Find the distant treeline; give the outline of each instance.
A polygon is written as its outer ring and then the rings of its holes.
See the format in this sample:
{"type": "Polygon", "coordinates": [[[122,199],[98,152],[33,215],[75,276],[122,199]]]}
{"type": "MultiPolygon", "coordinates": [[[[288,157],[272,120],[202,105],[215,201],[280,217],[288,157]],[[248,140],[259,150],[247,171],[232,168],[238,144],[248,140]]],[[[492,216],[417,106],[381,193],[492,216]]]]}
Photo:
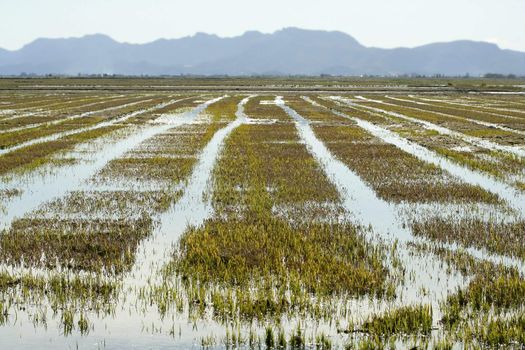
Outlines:
{"type": "Polygon", "coordinates": [[[484,78],[497,79],[512,79],[523,78],[523,76],[517,76],[513,74],[503,75],[505,74],[492,73],[488,73],[483,76],[484,78]]]}

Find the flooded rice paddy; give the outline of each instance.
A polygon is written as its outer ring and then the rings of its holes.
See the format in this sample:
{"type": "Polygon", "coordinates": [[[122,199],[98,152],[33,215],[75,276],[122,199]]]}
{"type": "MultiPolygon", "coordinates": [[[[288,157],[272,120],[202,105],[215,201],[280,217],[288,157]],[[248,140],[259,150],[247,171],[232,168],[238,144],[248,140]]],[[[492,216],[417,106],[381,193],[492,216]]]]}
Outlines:
{"type": "Polygon", "coordinates": [[[519,94],[420,93],[382,87],[379,91],[338,92],[229,90],[177,91],[98,89],[17,90],[0,93],[0,347],[18,349],[240,348],[293,349],[431,349],[524,348],[525,337],[525,102],[519,94]]]}

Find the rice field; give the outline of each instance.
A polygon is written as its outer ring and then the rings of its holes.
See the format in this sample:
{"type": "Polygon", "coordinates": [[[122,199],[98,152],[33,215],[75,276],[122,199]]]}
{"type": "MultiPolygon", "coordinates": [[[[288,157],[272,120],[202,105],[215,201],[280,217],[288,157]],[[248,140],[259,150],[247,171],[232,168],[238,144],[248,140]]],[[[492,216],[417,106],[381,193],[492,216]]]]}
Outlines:
{"type": "Polygon", "coordinates": [[[525,92],[505,81],[378,79],[224,78],[108,79],[0,79],[0,347],[18,349],[82,349],[167,348],[246,349],[524,349],[525,341],[525,92]]]}

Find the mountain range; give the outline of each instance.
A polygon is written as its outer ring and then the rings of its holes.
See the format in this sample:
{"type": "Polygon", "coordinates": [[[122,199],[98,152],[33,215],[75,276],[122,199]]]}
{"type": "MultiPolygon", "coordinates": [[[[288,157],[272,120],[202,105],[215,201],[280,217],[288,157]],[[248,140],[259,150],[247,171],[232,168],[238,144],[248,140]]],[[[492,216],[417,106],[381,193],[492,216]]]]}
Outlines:
{"type": "Polygon", "coordinates": [[[250,31],[236,37],[227,38],[201,33],[178,39],[160,39],[146,44],[132,44],[118,42],[105,35],[97,34],[76,38],[52,39],[38,39],[15,51],[0,49],[0,75],[17,75],[22,73],[75,75],[80,74],[169,75],[189,74],[210,75],[317,75],[323,74],[340,75],[392,75],[413,74],[430,75],[441,74],[450,76],[469,74],[474,76],[490,73],[525,75],[525,52],[501,49],[495,44],[465,40],[442,43],[435,43],[417,47],[386,49],[364,46],[348,34],[335,31],[306,30],[297,28],[286,28],[270,34],[250,31]]]}

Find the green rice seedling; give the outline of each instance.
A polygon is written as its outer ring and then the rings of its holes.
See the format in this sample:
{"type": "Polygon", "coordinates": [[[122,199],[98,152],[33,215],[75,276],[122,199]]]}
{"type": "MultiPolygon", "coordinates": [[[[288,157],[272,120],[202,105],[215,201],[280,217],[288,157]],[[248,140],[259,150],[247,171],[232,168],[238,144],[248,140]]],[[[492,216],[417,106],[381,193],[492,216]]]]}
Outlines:
{"type": "Polygon", "coordinates": [[[0,292],[7,300],[11,300],[11,295],[17,295],[12,291],[19,292],[26,297],[23,298],[35,302],[44,302],[43,299],[47,299],[51,308],[55,310],[64,308],[68,306],[76,308],[101,310],[106,310],[108,305],[112,304],[118,296],[119,286],[116,282],[107,281],[99,277],[71,277],[64,274],[51,274],[46,277],[38,277],[28,273],[16,277],[3,271],[0,275],[0,292]]]}
{"type": "Polygon", "coordinates": [[[457,218],[453,216],[447,217],[432,217],[422,220],[414,221],[411,225],[412,230],[415,235],[425,237],[437,241],[449,243],[459,243],[467,247],[473,247],[487,250],[491,252],[503,255],[515,256],[520,259],[525,259],[525,246],[523,241],[523,237],[525,233],[525,223],[523,220],[507,223],[494,220],[488,221],[470,218],[457,218]]]}
{"type": "Polygon", "coordinates": [[[380,255],[376,254],[361,241],[351,227],[341,225],[336,227],[326,224],[312,224],[308,227],[293,227],[279,219],[265,218],[251,224],[246,224],[242,221],[210,222],[202,228],[190,230],[182,239],[180,245],[181,254],[176,263],[178,272],[184,275],[192,274],[202,282],[223,281],[230,283],[247,283],[252,277],[271,281],[273,276],[278,278],[279,283],[288,283],[298,280],[311,292],[324,294],[347,290],[357,294],[384,290],[381,286],[385,278],[380,255]],[[324,276],[323,281],[316,278],[319,274],[324,276]],[[280,242],[280,246],[275,246],[272,242],[280,242]]]}
{"type": "MultiPolygon", "coordinates": [[[[183,95],[175,97],[175,99],[180,100],[179,102],[172,104],[166,106],[155,111],[153,115],[155,117],[164,114],[177,114],[188,110],[197,106],[202,98],[202,96],[195,96],[193,93],[188,95],[183,95]]],[[[149,120],[150,118],[139,117],[130,121],[134,122],[138,121],[143,122],[149,120]]]]}
{"type": "Polygon", "coordinates": [[[12,228],[0,237],[0,257],[2,261],[21,264],[22,262],[35,266],[43,265],[49,268],[56,267],[57,262],[65,268],[76,270],[99,271],[103,270],[107,272],[120,273],[129,269],[133,263],[134,259],[132,252],[141,240],[148,236],[152,229],[152,221],[149,216],[145,215],[134,220],[69,220],[46,220],[32,219],[15,221],[12,228]]]}
{"type": "Polygon", "coordinates": [[[101,172],[101,176],[109,179],[116,177],[120,179],[128,179],[132,181],[159,180],[166,180],[175,183],[179,182],[186,178],[191,172],[192,167],[196,162],[196,157],[190,157],[180,158],[155,156],[156,157],[123,158],[111,161],[105,169],[101,172]]]}
{"type": "MultiPolygon", "coordinates": [[[[303,253],[307,253],[310,239],[314,250],[325,245],[321,243],[322,237],[330,237],[330,242],[338,242],[334,247],[345,246],[344,240],[351,239],[352,235],[345,233],[351,228],[342,226],[339,236],[339,226],[317,224],[311,223],[304,227],[305,233],[300,233],[303,228],[291,226],[284,221],[274,218],[271,212],[271,201],[273,197],[278,202],[289,201],[299,203],[307,198],[322,198],[333,199],[335,192],[306,192],[312,189],[305,181],[305,192],[298,194],[290,193],[288,184],[281,186],[269,186],[277,188],[275,192],[269,193],[265,190],[272,182],[288,180],[286,169],[309,169],[302,178],[310,178],[314,174],[319,177],[315,181],[318,185],[323,181],[319,171],[312,165],[306,167],[298,162],[299,156],[283,153],[280,159],[276,158],[272,169],[264,169],[272,165],[262,161],[257,157],[285,150],[293,146],[273,148],[267,151],[257,143],[241,151],[232,150],[235,155],[231,160],[248,167],[249,172],[237,171],[237,176],[228,170],[240,168],[230,163],[228,154],[219,162],[218,169],[226,169],[226,173],[217,173],[217,183],[220,187],[214,196],[214,203],[218,209],[232,206],[227,202],[218,198],[233,198],[238,203],[246,203],[246,207],[249,211],[240,219],[232,218],[224,222],[213,219],[201,228],[192,229],[182,239],[180,245],[181,254],[177,263],[179,273],[196,275],[202,281],[212,281],[217,280],[246,283],[256,270],[260,269],[261,277],[270,272],[266,279],[273,275],[286,276],[285,271],[293,271],[294,261],[292,252],[296,251],[295,244],[290,238],[299,239],[296,247],[303,251],[297,261],[309,261],[303,253]],[[233,192],[227,195],[222,190],[235,188],[239,182],[249,181],[247,185],[240,186],[250,189],[245,194],[233,192]],[[276,245],[275,258],[272,257],[274,248],[272,242],[291,243],[286,250],[276,245]],[[291,254],[282,268],[282,252],[286,251],[291,254]],[[259,179],[267,175],[267,180],[261,183],[259,179]],[[279,168],[281,159],[285,165],[279,168]],[[199,256],[193,257],[194,252],[198,252],[199,256]],[[238,176],[249,176],[245,180],[238,176]],[[270,263],[266,268],[262,263],[270,263]],[[213,243],[216,237],[218,246],[213,243]],[[230,254],[233,259],[227,259],[230,254]],[[242,198],[236,199],[239,194],[242,198]],[[316,239],[317,234],[320,240],[316,239]]],[[[270,127],[254,126],[246,126],[238,129],[227,143],[226,149],[247,144],[243,139],[236,141],[237,137],[250,137],[252,133],[251,128],[260,131],[270,127]]],[[[312,273],[313,280],[306,285],[312,291],[325,289],[323,282],[318,281],[312,273]]],[[[334,266],[334,263],[325,263],[317,262],[315,269],[321,269],[325,266],[334,266]]],[[[322,186],[317,186],[321,190],[332,187],[325,182],[322,186]]],[[[329,292],[328,284],[341,285],[342,280],[338,283],[327,282],[326,291],[329,292]]],[[[318,252],[312,254],[319,259],[325,254],[318,252]]],[[[293,128],[287,137],[297,137],[293,128]]],[[[345,279],[355,287],[360,283],[351,283],[347,274],[345,279]]],[[[335,251],[327,254],[326,259],[334,256],[335,251]]],[[[296,181],[295,190],[303,190],[296,181]]],[[[355,242],[349,243],[348,247],[355,246],[355,242]]],[[[331,273],[325,272],[328,281],[331,273]]],[[[307,275],[303,273],[302,279],[307,279],[307,275]]],[[[308,153],[298,153],[303,157],[308,153]]],[[[291,280],[299,278],[291,275],[291,280]]],[[[341,264],[344,259],[337,258],[341,264]]],[[[262,137],[259,131],[256,137],[262,137]]],[[[308,268],[303,265],[300,269],[308,268]]]]}
{"type": "Polygon", "coordinates": [[[104,112],[70,120],[66,119],[62,122],[57,124],[44,124],[37,127],[10,132],[0,133],[0,147],[5,148],[42,137],[83,128],[96,125],[102,122],[108,121],[135,111],[147,108],[153,107],[154,105],[166,101],[163,99],[159,99],[154,101],[149,101],[141,104],[137,104],[110,111],[104,112]]]}
{"type": "Polygon", "coordinates": [[[440,256],[448,263],[454,265],[466,275],[471,277],[470,282],[466,288],[457,290],[454,294],[448,296],[442,306],[443,315],[440,323],[444,327],[445,335],[449,337],[447,344],[459,341],[475,348],[481,346],[497,347],[502,346],[511,347],[522,339],[523,332],[519,331],[522,311],[524,306],[525,281],[516,269],[494,264],[487,261],[481,261],[463,252],[451,251],[441,248],[430,248],[426,246],[419,248],[428,249],[440,256]]]}
{"type": "Polygon", "coordinates": [[[271,105],[276,97],[272,95],[260,95],[253,98],[246,104],[245,108],[245,112],[250,118],[266,120],[271,120],[288,121],[288,117],[284,111],[271,105]]]}
{"type": "Polygon", "coordinates": [[[368,350],[375,349],[377,350],[384,349],[384,346],[380,340],[376,338],[375,340],[371,340],[367,339],[363,340],[360,341],[358,347],[359,350],[368,350]]]}
{"type": "Polygon", "coordinates": [[[439,340],[433,344],[435,350],[452,350],[454,345],[453,342],[447,339],[441,339],[439,340]]]}
{"type": "Polygon", "coordinates": [[[216,340],[213,336],[209,335],[210,336],[206,336],[201,339],[201,348],[206,349],[208,349],[214,347],[216,344],[216,340]]]}
{"type": "MultiPolygon", "coordinates": [[[[27,146],[15,151],[0,156],[0,174],[3,174],[16,168],[24,166],[25,167],[34,168],[50,161],[51,155],[61,151],[70,150],[77,144],[100,137],[119,129],[124,128],[124,125],[118,124],[77,133],[54,140],[27,146]]],[[[150,101],[116,110],[100,115],[94,115],[50,126],[43,126],[38,128],[19,131],[12,133],[0,134],[0,147],[8,147],[22,142],[41,137],[90,126],[122,116],[135,111],[155,106],[160,103],[167,102],[166,96],[154,99],[150,101]],[[5,138],[6,142],[2,144],[2,138],[5,138]]],[[[144,113],[147,115],[153,114],[151,113],[144,113]]]]}
{"type": "Polygon", "coordinates": [[[101,277],[82,276],[84,277],[69,276],[65,273],[50,273],[46,276],[37,276],[27,273],[14,276],[2,271],[0,275],[0,300],[5,301],[5,307],[1,308],[2,314],[1,318],[2,324],[12,321],[16,325],[18,312],[29,310],[30,320],[35,327],[40,326],[47,327],[49,311],[58,318],[58,325],[63,335],[68,336],[76,329],[83,335],[89,334],[93,326],[88,317],[88,313],[94,314],[100,317],[114,314],[116,303],[119,297],[120,286],[101,277]]]}
{"type": "Polygon", "coordinates": [[[104,216],[110,218],[134,218],[144,214],[152,216],[160,212],[163,212],[182,195],[182,191],[178,189],[168,189],[164,190],[140,191],[127,190],[109,191],[111,190],[97,191],[74,191],[65,197],[61,197],[47,203],[34,211],[32,215],[36,217],[40,216],[44,217],[53,213],[52,215],[77,216],[83,216],[86,218],[104,216]]]}
{"type": "Polygon", "coordinates": [[[8,307],[3,305],[5,304],[1,301],[0,302],[0,326],[2,326],[6,324],[8,319],[9,314],[8,307]]]}
{"type": "Polygon", "coordinates": [[[90,326],[89,321],[85,315],[83,314],[85,313],[81,313],[79,319],[77,323],[79,331],[80,331],[81,335],[87,335],[89,332],[90,326]]]}
{"type": "Polygon", "coordinates": [[[265,344],[267,349],[272,349],[275,347],[275,343],[273,330],[272,327],[268,326],[265,331],[265,344]]]}
{"type": "Polygon", "coordinates": [[[256,345],[259,345],[260,348],[260,341],[258,336],[254,330],[252,329],[254,328],[250,328],[249,335],[249,342],[248,340],[249,349],[255,349],[256,345]]]}
{"type": "MultiPolygon", "coordinates": [[[[216,131],[225,126],[224,120],[208,120],[204,119],[202,123],[178,127],[162,134],[155,136],[121,158],[111,161],[99,174],[103,179],[109,181],[116,178],[132,181],[146,181],[150,180],[161,181],[171,184],[180,182],[188,178],[198,158],[200,152],[214,135],[216,131]]],[[[230,105],[234,99],[230,98],[225,101],[230,105]]],[[[223,116],[230,115],[231,111],[229,110],[223,116]]],[[[233,113],[230,118],[234,117],[233,113]]]]}
{"type": "Polygon", "coordinates": [[[304,349],[306,348],[306,341],[303,333],[301,329],[300,324],[298,324],[296,329],[292,335],[291,336],[289,342],[290,348],[295,350],[304,349]]]}
{"type": "Polygon", "coordinates": [[[72,311],[70,310],[65,310],[62,314],[62,331],[65,336],[67,336],[71,334],[74,328],[74,315],[72,311]]]}
{"type": "Polygon", "coordinates": [[[415,306],[405,306],[390,310],[379,316],[374,316],[364,322],[358,331],[374,334],[380,336],[386,336],[396,334],[412,334],[429,335],[432,328],[432,308],[428,305],[419,305],[415,306]]]}
{"type": "Polygon", "coordinates": [[[279,330],[277,344],[277,348],[282,349],[286,349],[287,347],[287,345],[286,336],[284,331],[281,327],[279,330]]]}
{"type": "MultiPolygon", "coordinates": [[[[522,170],[524,165],[522,157],[517,156],[509,153],[478,147],[454,137],[437,133],[434,131],[426,129],[411,122],[406,121],[384,114],[384,121],[375,121],[407,138],[412,141],[419,143],[451,159],[476,170],[484,171],[501,179],[513,181],[512,178],[523,175],[522,170]],[[395,125],[389,125],[388,120],[394,121],[395,125]]],[[[523,143],[523,137],[512,132],[491,128],[487,128],[477,125],[472,125],[469,127],[465,127],[460,131],[464,134],[478,137],[489,136],[494,139],[493,142],[511,145],[515,145],[523,143]]],[[[353,114],[358,113],[360,118],[367,118],[362,114],[367,114],[367,111],[362,111],[357,108],[353,108],[353,114]]],[[[443,122],[438,118],[432,122],[439,125],[443,122]]],[[[388,106],[383,106],[382,109],[388,110],[388,106]]]]}
{"type": "Polygon", "coordinates": [[[319,350],[328,350],[332,349],[332,343],[329,337],[327,337],[324,333],[320,333],[322,334],[316,336],[316,349],[319,350]]]}

